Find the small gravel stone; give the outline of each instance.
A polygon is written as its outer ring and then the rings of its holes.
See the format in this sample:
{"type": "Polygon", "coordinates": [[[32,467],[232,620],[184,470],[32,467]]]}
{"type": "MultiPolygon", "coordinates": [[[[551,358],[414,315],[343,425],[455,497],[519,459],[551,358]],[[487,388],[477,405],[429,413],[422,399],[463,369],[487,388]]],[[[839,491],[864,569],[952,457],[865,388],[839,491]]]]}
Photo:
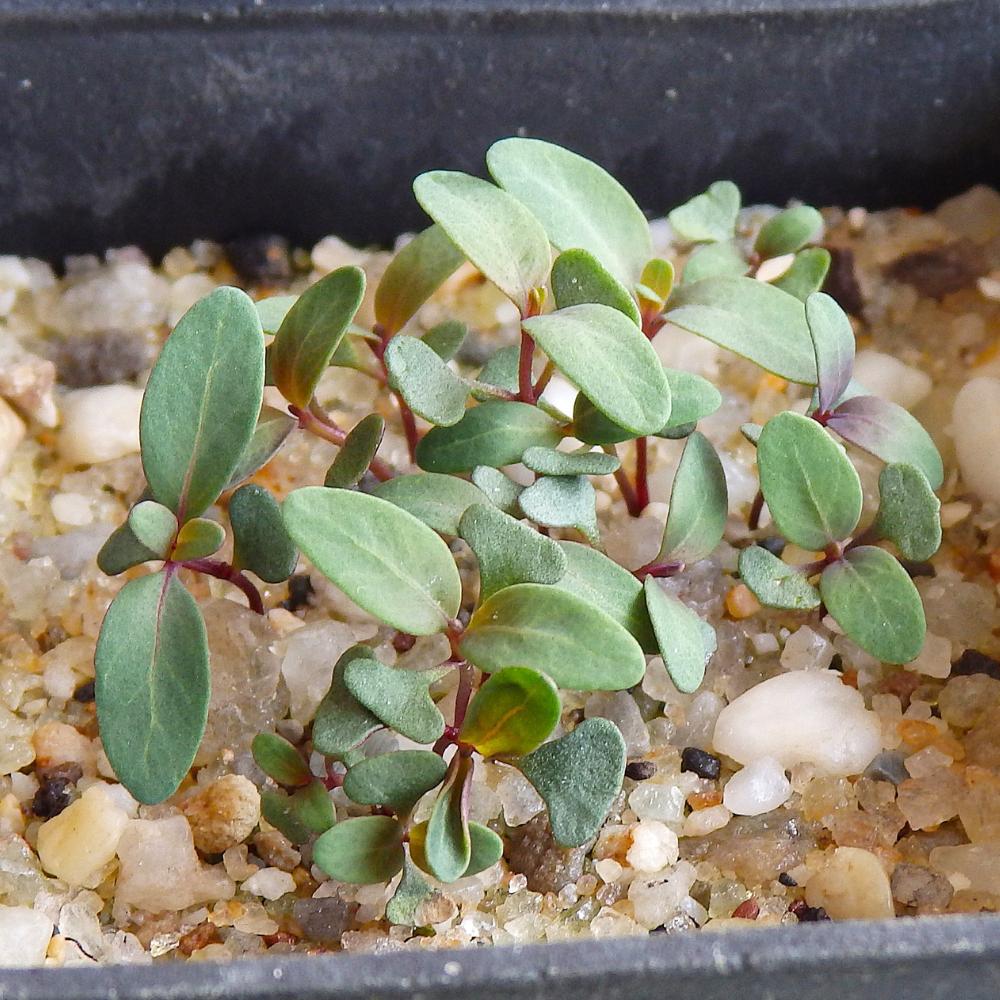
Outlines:
{"type": "Polygon", "coordinates": [[[781,665],[787,670],[824,670],[830,667],[834,654],[834,649],[831,643],[808,626],[804,625],[795,631],[787,640],[780,656],[781,665]]]}
{"type": "Polygon", "coordinates": [[[926,912],[941,912],[949,905],[955,890],[947,878],[923,866],[905,863],[896,865],[890,880],[892,895],[895,901],[904,906],[916,908],[926,912]]]}
{"type": "Polygon", "coordinates": [[[722,804],[692,811],[685,818],[682,832],[684,837],[696,837],[705,836],[723,828],[732,820],[732,812],[722,804]]]}
{"type": "Polygon", "coordinates": [[[290,577],[286,585],[288,594],[287,598],[281,602],[281,607],[293,613],[303,609],[312,603],[315,592],[310,577],[305,574],[297,574],[290,577]]]}
{"type": "Polygon", "coordinates": [[[961,730],[972,729],[988,711],[1000,702],[1000,681],[985,672],[975,672],[951,678],[939,694],[938,705],[942,717],[949,725],[961,730]]]}
{"type": "Polygon", "coordinates": [[[609,720],[617,726],[625,740],[627,752],[630,756],[638,756],[648,751],[650,744],[649,735],[645,723],[633,697],[626,691],[598,692],[588,698],[585,707],[585,714],[587,718],[601,717],[609,720]]]}
{"type": "Polygon", "coordinates": [[[806,883],[806,901],[810,907],[823,908],[833,920],[861,919],[877,919],[895,916],[889,880],[879,859],[869,851],[850,847],[839,847],[820,869],[806,883]]]}
{"type": "Polygon", "coordinates": [[[784,769],[778,761],[770,757],[762,757],[750,763],[734,775],[724,786],[723,803],[734,815],[755,816],[768,812],[784,804],[792,794],[792,788],[784,769]]]}
{"type": "Polygon", "coordinates": [[[76,465],[95,464],[137,453],[139,449],[139,415],[143,393],[141,389],[126,384],[73,390],[62,398],[62,423],[58,443],[59,451],[68,463],[76,465]]]}
{"type": "Polygon", "coordinates": [[[255,785],[248,778],[235,774],[223,776],[184,800],[181,807],[191,826],[196,848],[204,854],[220,854],[250,836],[260,819],[260,795],[255,785]]]}
{"type": "Polygon", "coordinates": [[[951,676],[966,676],[978,674],[984,674],[1000,682],[1000,661],[974,649],[966,649],[952,667],[951,676]]]}
{"type": "Polygon", "coordinates": [[[152,345],[146,340],[126,331],[106,330],[64,338],[54,350],[52,355],[61,385],[73,388],[87,388],[131,381],[151,366],[153,358],[152,345]]]}
{"type": "Polygon", "coordinates": [[[22,906],[10,906],[0,905],[0,968],[39,966],[43,965],[54,928],[53,921],[41,911],[22,906]]]}
{"type": "Polygon", "coordinates": [[[637,781],[644,781],[654,776],[656,772],[656,765],[651,761],[633,761],[628,763],[625,769],[625,777],[637,781]]]}
{"type": "Polygon", "coordinates": [[[854,376],[870,394],[882,397],[910,410],[928,396],[932,387],[932,380],[925,372],[905,364],[897,358],[871,349],[858,351],[855,361],[854,376]]]}
{"type": "Polygon", "coordinates": [[[642,820],[631,828],[631,845],[626,854],[626,860],[631,867],[640,872],[658,872],[677,862],[679,855],[678,835],[662,822],[655,820],[642,820]]]}
{"type": "Polygon", "coordinates": [[[259,832],[255,834],[252,842],[254,851],[266,864],[288,872],[292,871],[301,864],[302,855],[280,831],[273,830],[259,832]]]}
{"type": "Polygon", "coordinates": [[[6,401],[0,398],[0,475],[7,470],[18,446],[24,438],[26,433],[25,423],[6,401]]]}
{"type": "Polygon", "coordinates": [[[894,785],[898,785],[910,777],[905,765],[903,754],[893,751],[884,751],[876,756],[864,772],[865,776],[875,779],[876,781],[889,782],[894,785]]]}
{"type": "Polygon", "coordinates": [[[241,888],[244,892],[273,901],[295,891],[296,885],[295,881],[291,874],[274,867],[259,869],[254,875],[242,883],[241,888]]]}
{"type": "Polygon", "coordinates": [[[968,880],[968,887],[975,891],[1000,896],[1000,842],[989,844],[974,844],[936,847],[930,852],[930,861],[933,868],[947,876],[961,876],[968,880]]]}
{"type": "Polygon", "coordinates": [[[976,278],[985,273],[987,269],[982,252],[971,240],[963,239],[928,249],[905,254],[885,268],[886,277],[913,286],[922,297],[939,299],[975,284],[976,278]]]}
{"type": "Polygon", "coordinates": [[[32,811],[35,816],[44,819],[50,819],[62,813],[70,804],[73,785],[82,775],[82,769],[77,764],[67,765],[72,770],[62,773],[47,772],[41,780],[40,786],[32,801],[32,811]]]}
{"type": "Polygon", "coordinates": [[[576,882],[583,873],[584,862],[591,844],[573,848],[564,848],[555,841],[546,815],[540,815],[529,821],[509,830],[505,838],[505,852],[510,869],[526,876],[528,888],[534,892],[559,892],[565,885],[576,882]]]}
{"type": "Polygon", "coordinates": [[[292,273],[288,241],[282,237],[275,235],[260,235],[234,240],[225,245],[225,253],[230,263],[239,276],[248,284],[277,285],[287,283],[292,273]]]}
{"type": "Polygon", "coordinates": [[[1000,501],[1000,463],[983,460],[983,456],[1000,454],[1000,380],[987,376],[972,378],[963,386],[955,398],[952,411],[952,430],[959,467],[966,487],[984,501],[1000,501]]]}
{"type": "Polygon", "coordinates": [[[304,937],[314,940],[324,945],[340,944],[344,932],[352,925],[359,903],[346,901],[338,893],[320,898],[297,900],[292,907],[291,915],[304,937]]]}
{"type": "Polygon", "coordinates": [[[717,756],[701,749],[689,746],[684,748],[681,758],[681,765],[682,771],[695,773],[702,778],[713,780],[717,779],[721,772],[721,761],[717,756]]]}

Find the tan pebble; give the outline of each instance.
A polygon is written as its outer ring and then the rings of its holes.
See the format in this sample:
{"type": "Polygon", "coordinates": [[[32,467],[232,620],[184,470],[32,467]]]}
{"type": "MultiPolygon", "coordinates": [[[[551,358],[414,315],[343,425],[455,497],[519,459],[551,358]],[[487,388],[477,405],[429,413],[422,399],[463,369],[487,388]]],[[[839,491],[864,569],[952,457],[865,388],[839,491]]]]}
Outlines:
{"type": "Polygon", "coordinates": [[[26,428],[24,422],[6,401],[0,398],[0,474],[6,471],[13,457],[15,450],[24,438],[26,428]]]}
{"type": "Polygon", "coordinates": [[[64,395],[62,406],[62,426],[59,434],[58,449],[68,463],[81,465],[110,461],[139,451],[139,415],[143,393],[141,389],[126,385],[112,385],[74,390],[64,395]]]}
{"type": "Polygon", "coordinates": [[[255,785],[244,776],[229,773],[196,792],[182,803],[181,807],[189,822],[197,849],[206,854],[220,854],[249,837],[260,820],[260,795],[255,785]]]}
{"type": "Polygon", "coordinates": [[[877,919],[894,916],[895,912],[889,880],[879,859],[871,852],[859,848],[843,847],[837,849],[820,870],[809,879],[806,888],[806,902],[813,907],[823,907],[834,920],[863,919],[877,919]]]}
{"type": "Polygon", "coordinates": [[[38,768],[47,768],[66,763],[78,763],[86,776],[95,776],[97,768],[97,753],[92,741],[70,725],[58,722],[49,722],[38,728],[33,735],[33,742],[38,768]]]}
{"type": "Polygon", "coordinates": [[[254,852],[267,864],[285,871],[292,872],[301,862],[301,854],[283,834],[276,830],[260,831],[252,840],[254,852]]]}
{"type": "Polygon", "coordinates": [[[726,595],[725,604],[727,612],[731,618],[738,620],[748,618],[761,610],[761,606],[756,598],[745,584],[740,583],[733,587],[726,595]]]}

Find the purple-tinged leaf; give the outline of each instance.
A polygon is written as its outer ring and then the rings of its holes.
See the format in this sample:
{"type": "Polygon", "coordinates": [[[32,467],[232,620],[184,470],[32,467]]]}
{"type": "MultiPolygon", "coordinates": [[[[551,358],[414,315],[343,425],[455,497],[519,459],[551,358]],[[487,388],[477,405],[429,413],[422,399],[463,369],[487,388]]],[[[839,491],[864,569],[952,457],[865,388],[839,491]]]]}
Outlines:
{"type": "Polygon", "coordinates": [[[847,388],[852,375],[855,352],[855,339],[849,318],[831,296],[818,292],[806,299],[805,307],[806,317],[816,357],[819,411],[825,413],[831,411],[847,388]]]}

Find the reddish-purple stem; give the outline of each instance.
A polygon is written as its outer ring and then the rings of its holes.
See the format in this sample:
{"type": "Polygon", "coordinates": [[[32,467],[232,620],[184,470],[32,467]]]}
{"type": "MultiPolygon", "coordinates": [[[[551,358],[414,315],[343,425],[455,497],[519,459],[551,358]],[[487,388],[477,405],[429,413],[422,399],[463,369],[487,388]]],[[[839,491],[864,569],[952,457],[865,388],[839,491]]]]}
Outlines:
{"type": "MultiPolygon", "coordinates": [[[[298,420],[299,427],[339,447],[344,445],[348,433],[334,423],[318,404],[313,402],[307,410],[292,404],[288,406],[289,413],[298,420]]],[[[393,477],[393,470],[383,461],[375,456],[370,464],[370,471],[381,481],[385,481],[393,477]]]]}
{"type": "MultiPolygon", "coordinates": [[[[412,463],[416,461],[415,453],[420,438],[414,414],[400,393],[392,390],[393,395],[397,403],[407,443],[409,456],[412,463]]],[[[387,384],[389,374],[384,358],[385,351],[392,337],[381,325],[375,324],[373,331],[380,339],[376,341],[368,341],[369,346],[377,359],[387,384]]]]}
{"type": "Polygon", "coordinates": [[[635,488],[636,506],[640,512],[648,506],[650,498],[649,494],[648,471],[648,440],[647,436],[641,436],[635,441],[636,453],[636,468],[635,472],[636,484],[635,488]]]}
{"type": "Polygon", "coordinates": [[[674,561],[654,561],[632,571],[633,575],[640,580],[644,579],[647,575],[657,578],[663,578],[672,576],[682,571],[685,567],[684,562],[674,561]]]}
{"type": "Polygon", "coordinates": [[[534,342],[530,335],[522,329],[521,334],[518,374],[519,396],[522,402],[534,404],[537,398],[532,381],[532,365],[534,353],[534,342]]]}
{"type": "Polygon", "coordinates": [[[226,562],[207,558],[187,560],[180,565],[188,569],[216,578],[224,580],[239,588],[247,598],[250,608],[262,616],[265,612],[261,595],[256,587],[245,574],[226,562]]]}
{"type": "Polygon", "coordinates": [[[758,529],[764,503],[764,497],[762,491],[758,490],[753,501],[748,518],[748,526],[749,530],[754,531],[758,529]]]}
{"type": "Polygon", "coordinates": [[[634,517],[638,517],[641,513],[643,508],[639,506],[638,499],[631,483],[626,473],[621,466],[613,473],[629,514],[634,517]]]}

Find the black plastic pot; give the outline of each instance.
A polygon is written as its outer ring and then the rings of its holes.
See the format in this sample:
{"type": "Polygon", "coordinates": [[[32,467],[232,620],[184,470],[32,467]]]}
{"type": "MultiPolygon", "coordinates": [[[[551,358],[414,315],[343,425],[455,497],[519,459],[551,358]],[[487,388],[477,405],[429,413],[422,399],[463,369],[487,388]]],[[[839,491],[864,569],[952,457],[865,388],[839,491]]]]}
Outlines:
{"type": "MultiPolygon", "coordinates": [[[[403,0],[388,4],[294,0],[0,0],[0,251],[50,257],[135,242],[155,253],[190,238],[274,231],[304,243],[330,231],[356,241],[384,242],[421,219],[409,193],[409,180],[431,166],[480,170],[484,148],[498,136],[521,132],[561,141],[611,167],[651,212],[661,212],[720,176],[737,179],[750,199],[807,198],[821,203],[930,204],[977,181],[1000,183],[1000,4],[995,0],[403,0]]],[[[993,917],[957,917],[676,936],[503,949],[248,961],[232,964],[0,972],[2,1000],[316,998],[609,998],[856,1000],[993,1000],[1000,992],[1000,921],[993,917]]]]}

